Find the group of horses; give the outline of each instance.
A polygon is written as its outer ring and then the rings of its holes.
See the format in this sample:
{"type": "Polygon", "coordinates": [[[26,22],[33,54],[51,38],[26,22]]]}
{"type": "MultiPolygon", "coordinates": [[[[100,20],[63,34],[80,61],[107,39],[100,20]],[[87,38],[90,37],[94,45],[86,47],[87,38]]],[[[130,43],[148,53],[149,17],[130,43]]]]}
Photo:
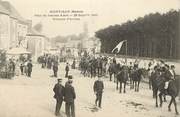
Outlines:
{"type": "Polygon", "coordinates": [[[164,96],[164,101],[166,101],[166,100],[165,96],[168,95],[171,97],[170,103],[169,103],[168,107],[168,111],[171,111],[171,106],[173,102],[174,105],[176,114],[178,115],[179,113],[177,109],[177,105],[176,98],[179,94],[180,92],[180,76],[178,75],[176,75],[174,80],[169,81],[169,84],[167,89],[165,92],[164,85],[165,85],[163,81],[159,79],[163,79],[161,75],[157,75],[155,78],[151,78],[153,94],[153,97],[157,98],[156,99],[156,107],[160,106],[161,107],[162,107],[163,101],[162,97],[164,96]],[[158,97],[159,96],[160,103],[158,106],[158,97]],[[159,91],[159,95],[158,93],[159,91]]]}
{"type": "Polygon", "coordinates": [[[121,94],[122,90],[122,86],[124,83],[123,92],[126,93],[126,89],[127,81],[130,81],[130,89],[134,89],[136,93],[137,92],[139,91],[139,86],[142,78],[145,77],[149,77],[149,85],[151,85],[150,88],[152,86],[153,96],[156,100],[156,107],[160,106],[161,108],[163,103],[163,102],[162,98],[164,97],[165,102],[166,100],[165,96],[168,95],[172,98],[171,99],[170,102],[168,106],[168,110],[171,111],[171,106],[173,102],[175,109],[176,114],[179,114],[177,108],[176,98],[178,95],[180,91],[180,76],[176,75],[174,80],[170,81],[169,84],[167,91],[166,92],[164,88],[165,84],[161,75],[154,76],[153,78],[150,76],[148,76],[148,73],[149,71],[143,68],[134,68],[126,66],[124,66],[120,67],[117,63],[117,65],[113,65],[114,63],[111,64],[109,68],[110,79],[110,81],[113,73],[114,75],[114,81],[116,81],[116,88],[118,91],[118,85],[119,87],[119,91],[121,94]],[[158,98],[159,96],[160,103],[158,106],[158,98]],[[111,67],[114,66],[115,68],[111,67]],[[117,71],[112,71],[115,70],[117,71]],[[120,87],[119,85],[120,83],[120,87]]]}
{"type": "Polygon", "coordinates": [[[79,67],[81,71],[81,72],[86,78],[86,76],[88,77],[92,77],[90,78],[97,76],[102,76],[106,74],[106,68],[108,60],[107,57],[101,57],[103,58],[99,57],[98,58],[92,57],[82,57],[79,63],[79,67]]]}
{"type": "Polygon", "coordinates": [[[139,88],[142,78],[149,78],[149,88],[151,89],[152,86],[153,97],[156,99],[156,103],[155,104],[157,108],[159,106],[162,107],[163,102],[162,98],[164,97],[164,100],[166,100],[165,96],[168,95],[172,98],[171,99],[170,102],[168,106],[168,110],[171,111],[171,106],[173,102],[174,105],[176,114],[179,114],[177,108],[176,97],[178,96],[180,89],[180,76],[176,75],[176,76],[175,80],[171,81],[170,82],[166,93],[164,90],[164,87],[165,83],[158,79],[163,79],[162,76],[154,76],[153,79],[150,75],[149,77],[149,72],[147,69],[143,68],[138,68],[138,65],[130,66],[117,64],[116,61],[113,61],[109,62],[107,58],[98,58],[94,59],[90,58],[82,58],[79,65],[81,72],[84,76],[91,76],[89,77],[101,76],[104,74],[109,73],[109,79],[111,82],[114,75],[114,81],[116,84],[116,88],[121,94],[122,92],[126,93],[126,87],[129,82],[130,86],[130,89],[134,89],[135,92],[139,92],[139,88]],[[160,103],[158,106],[158,97],[159,97],[160,103]]]}
{"type": "Polygon", "coordinates": [[[123,92],[126,93],[126,89],[127,81],[130,81],[130,89],[135,89],[135,92],[138,92],[139,91],[139,87],[141,79],[146,75],[146,70],[142,68],[136,68],[138,67],[133,68],[132,66],[130,67],[124,65],[122,66],[119,64],[113,63],[113,61],[110,65],[108,70],[109,72],[110,81],[112,81],[112,77],[114,74],[114,82],[116,82],[116,88],[118,91],[118,85],[119,87],[119,91],[121,94],[122,90],[122,86],[124,83],[123,92]],[[119,85],[120,83],[120,87],[119,85]]]}

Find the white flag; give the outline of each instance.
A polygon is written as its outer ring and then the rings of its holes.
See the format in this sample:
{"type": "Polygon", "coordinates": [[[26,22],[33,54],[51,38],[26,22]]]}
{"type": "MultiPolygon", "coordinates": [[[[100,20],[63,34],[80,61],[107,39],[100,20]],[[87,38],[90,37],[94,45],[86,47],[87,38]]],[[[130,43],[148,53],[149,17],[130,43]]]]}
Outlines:
{"type": "Polygon", "coordinates": [[[124,40],[120,42],[112,51],[112,54],[114,50],[117,49],[119,50],[117,52],[118,54],[124,42],[128,40],[124,40]]]}

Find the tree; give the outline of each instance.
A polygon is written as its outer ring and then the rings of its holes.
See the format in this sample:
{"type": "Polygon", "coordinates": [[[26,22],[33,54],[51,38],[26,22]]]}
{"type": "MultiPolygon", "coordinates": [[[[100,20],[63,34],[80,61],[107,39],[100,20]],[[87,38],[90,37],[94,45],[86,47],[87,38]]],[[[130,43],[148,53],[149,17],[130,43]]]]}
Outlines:
{"type": "MultiPolygon", "coordinates": [[[[111,53],[112,49],[121,41],[123,40],[127,40],[128,44],[128,55],[133,56],[140,55],[138,56],[147,57],[168,58],[180,58],[180,48],[179,44],[180,40],[179,35],[180,30],[179,27],[179,17],[180,11],[171,10],[168,12],[163,14],[157,13],[145,15],[144,17],[140,17],[136,19],[133,21],[128,21],[120,25],[117,24],[100,30],[95,33],[95,36],[100,39],[101,43],[101,52],[111,53]]],[[[125,49],[123,46],[120,54],[125,54],[125,49]]]]}

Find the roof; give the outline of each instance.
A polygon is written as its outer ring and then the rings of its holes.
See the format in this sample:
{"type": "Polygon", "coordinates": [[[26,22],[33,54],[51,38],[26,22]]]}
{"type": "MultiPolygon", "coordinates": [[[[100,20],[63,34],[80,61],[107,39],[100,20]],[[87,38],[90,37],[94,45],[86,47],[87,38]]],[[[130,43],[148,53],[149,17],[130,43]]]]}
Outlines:
{"type": "Polygon", "coordinates": [[[29,36],[37,36],[46,37],[44,35],[38,32],[34,29],[32,28],[28,34],[26,35],[29,36]]]}
{"type": "Polygon", "coordinates": [[[3,8],[5,7],[1,4],[1,0],[0,3],[0,13],[7,14],[8,16],[9,12],[8,10],[5,9],[7,8],[3,8]]]}
{"type": "Polygon", "coordinates": [[[66,43],[67,42],[67,38],[62,36],[57,36],[51,39],[55,41],[53,42],[60,43],[66,43]]]}
{"type": "Polygon", "coordinates": [[[26,21],[19,13],[12,4],[11,4],[7,1],[0,1],[0,5],[4,7],[2,8],[5,8],[5,12],[9,14],[10,17],[14,18],[19,20],[19,22],[24,23],[26,23],[26,21]]]}
{"type": "Polygon", "coordinates": [[[45,40],[50,41],[50,38],[46,36],[45,35],[45,40]]]}
{"type": "Polygon", "coordinates": [[[21,19],[22,18],[15,8],[7,1],[0,1],[2,6],[5,8],[7,9],[5,10],[8,10],[10,14],[10,16],[17,19],[21,19]]]}
{"type": "Polygon", "coordinates": [[[31,53],[24,48],[18,47],[15,48],[13,48],[7,51],[7,54],[14,55],[25,54],[29,54],[31,53]]]}

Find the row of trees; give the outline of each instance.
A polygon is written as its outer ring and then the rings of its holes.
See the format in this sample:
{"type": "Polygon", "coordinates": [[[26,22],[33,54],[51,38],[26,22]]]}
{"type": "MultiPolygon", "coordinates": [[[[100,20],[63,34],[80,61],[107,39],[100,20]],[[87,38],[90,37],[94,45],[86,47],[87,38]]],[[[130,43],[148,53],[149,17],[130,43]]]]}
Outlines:
{"type": "MultiPolygon", "coordinates": [[[[101,52],[110,53],[111,53],[112,49],[121,41],[123,40],[127,40],[127,44],[128,46],[127,50],[127,54],[131,56],[136,56],[158,58],[165,58],[176,59],[180,58],[180,35],[179,37],[180,31],[179,29],[180,25],[180,11],[172,10],[164,14],[157,13],[153,14],[145,15],[147,16],[137,18],[133,21],[127,21],[127,22],[120,25],[109,26],[108,28],[102,29],[98,31],[97,31],[95,35],[100,39],[101,43],[101,52]]],[[[125,44],[124,44],[120,53],[121,54],[125,54],[125,44]]]]}

